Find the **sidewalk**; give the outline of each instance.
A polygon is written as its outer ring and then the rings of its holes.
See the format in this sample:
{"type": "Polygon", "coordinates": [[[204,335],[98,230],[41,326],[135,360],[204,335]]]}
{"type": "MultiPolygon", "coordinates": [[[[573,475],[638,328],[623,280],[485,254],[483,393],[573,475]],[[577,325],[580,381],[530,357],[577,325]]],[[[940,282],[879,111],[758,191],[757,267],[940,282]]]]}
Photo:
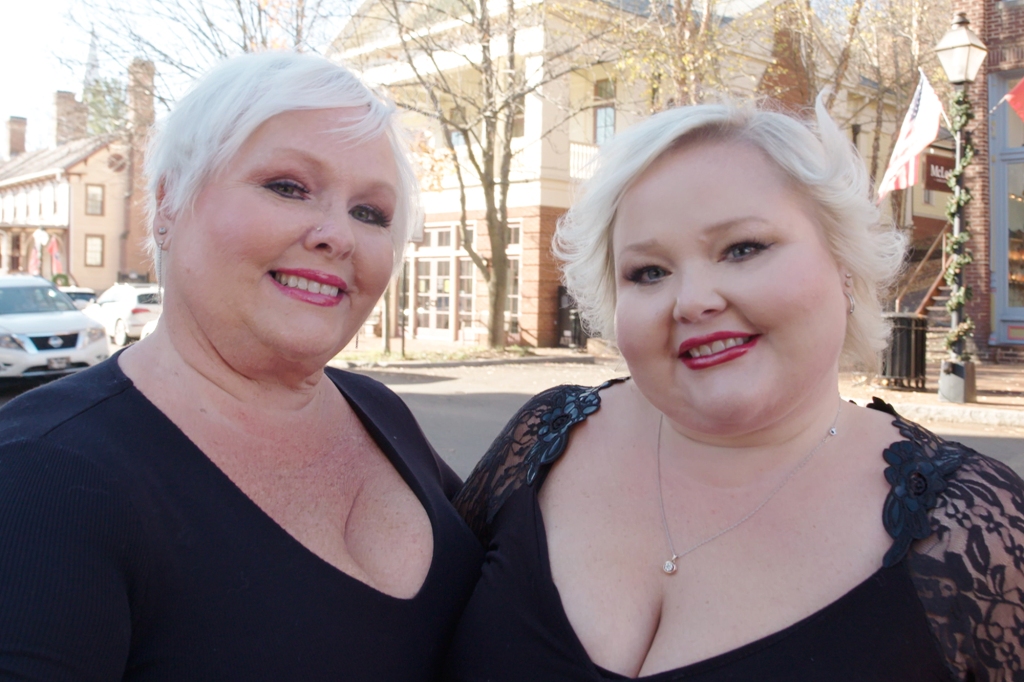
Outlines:
{"type": "MultiPolygon", "coordinates": [[[[915,421],[966,423],[990,426],[1024,427],[1024,365],[977,365],[976,372],[978,403],[954,404],[939,401],[937,391],[940,367],[938,363],[927,366],[925,390],[898,390],[887,387],[861,373],[843,372],[839,378],[839,390],[843,397],[865,405],[875,396],[893,405],[902,416],[915,421]]],[[[376,367],[434,368],[543,363],[574,363],[589,364],[611,360],[612,356],[587,354],[564,348],[530,348],[527,354],[519,355],[514,351],[500,353],[472,346],[455,344],[449,342],[407,339],[404,348],[409,359],[403,360],[401,353],[401,338],[391,339],[391,355],[382,355],[383,342],[381,338],[360,336],[357,345],[355,340],[330,364],[341,367],[376,367]]]]}
{"type": "Polygon", "coordinates": [[[861,404],[869,402],[873,395],[891,403],[900,414],[908,419],[979,424],[979,425],[1024,427],[1024,365],[1002,365],[980,364],[976,366],[977,403],[956,404],[939,401],[937,393],[940,366],[936,363],[928,365],[926,373],[926,387],[924,391],[891,389],[880,385],[877,380],[869,381],[863,374],[851,373],[840,373],[840,394],[861,404]]]}
{"type": "Polygon", "coordinates": [[[566,348],[531,348],[524,352],[510,346],[504,353],[466,344],[418,339],[406,339],[404,345],[406,357],[402,356],[402,339],[398,337],[391,339],[390,354],[383,354],[383,340],[378,337],[368,337],[360,335],[344,349],[331,364],[340,367],[435,367],[439,368],[450,367],[483,366],[501,364],[535,364],[558,363],[593,364],[598,360],[595,355],[566,348]]]}

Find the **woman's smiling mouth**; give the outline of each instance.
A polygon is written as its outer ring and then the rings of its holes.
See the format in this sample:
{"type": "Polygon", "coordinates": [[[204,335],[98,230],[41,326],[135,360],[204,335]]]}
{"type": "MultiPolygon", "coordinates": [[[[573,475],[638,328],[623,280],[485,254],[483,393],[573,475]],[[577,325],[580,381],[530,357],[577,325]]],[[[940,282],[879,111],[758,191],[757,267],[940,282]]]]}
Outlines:
{"type": "Polygon", "coordinates": [[[347,290],[347,284],[340,278],[321,272],[306,270],[279,270],[269,272],[275,283],[287,294],[304,301],[318,305],[329,306],[334,305],[341,301],[347,290]]]}
{"type": "Polygon", "coordinates": [[[683,342],[679,348],[679,357],[686,366],[692,369],[702,369],[734,360],[746,354],[757,342],[759,335],[747,334],[740,332],[718,332],[704,336],[693,338],[683,342]]]}

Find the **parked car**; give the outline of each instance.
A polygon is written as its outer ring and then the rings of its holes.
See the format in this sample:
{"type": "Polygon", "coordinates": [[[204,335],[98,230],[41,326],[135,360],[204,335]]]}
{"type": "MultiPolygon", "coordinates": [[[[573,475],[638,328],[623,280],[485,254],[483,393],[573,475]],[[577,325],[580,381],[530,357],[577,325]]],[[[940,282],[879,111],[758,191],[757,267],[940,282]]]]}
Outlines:
{"type": "Polygon", "coordinates": [[[0,276],[0,378],[25,378],[63,375],[75,372],[98,363],[109,357],[109,346],[105,329],[76,308],[72,300],[43,278],[25,275],[0,276]]]}
{"type": "Polygon", "coordinates": [[[90,288],[74,286],[69,285],[67,286],[58,286],[57,288],[68,296],[79,310],[86,308],[88,304],[93,303],[97,300],[97,296],[94,290],[90,288]]]}
{"type": "Polygon", "coordinates": [[[159,318],[157,318],[146,323],[143,328],[140,335],[140,340],[145,338],[151,334],[156,330],[159,318]]]}
{"type": "Polygon", "coordinates": [[[95,303],[87,306],[83,312],[103,324],[113,342],[118,346],[122,346],[141,337],[142,331],[146,323],[159,317],[162,307],[159,287],[155,284],[116,284],[101,294],[95,303]]]}

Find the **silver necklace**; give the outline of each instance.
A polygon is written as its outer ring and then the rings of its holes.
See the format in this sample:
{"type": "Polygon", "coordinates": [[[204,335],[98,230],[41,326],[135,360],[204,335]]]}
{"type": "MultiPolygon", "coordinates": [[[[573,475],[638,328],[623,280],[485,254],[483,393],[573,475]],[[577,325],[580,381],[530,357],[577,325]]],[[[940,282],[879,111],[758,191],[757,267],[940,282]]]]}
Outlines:
{"type": "Polygon", "coordinates": [[[788,473],[767,495],[759,504],[736,522],[691,546],[680,553],[676,552],[669,528],[665,510],[661,471],[661,434],[664,415],[660,415],[657,436],[656,456],[657,462],[658,488],[663,528],[672,557],[664,562],[662,569],[668,575],[676,574],[678,561],[694,551],[739,527],[758,513],[809,461],[820,448],[833,437],[837,435],[836,425],[842,408],[841,400],[835,417],[827,433],[788,473]]]}

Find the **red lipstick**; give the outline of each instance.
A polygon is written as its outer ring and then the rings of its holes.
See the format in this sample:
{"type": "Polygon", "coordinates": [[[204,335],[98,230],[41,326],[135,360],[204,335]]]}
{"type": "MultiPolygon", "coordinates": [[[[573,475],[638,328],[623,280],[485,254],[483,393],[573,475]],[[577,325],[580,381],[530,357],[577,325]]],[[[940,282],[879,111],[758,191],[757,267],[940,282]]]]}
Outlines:
{"type": "Polygon", "coordinates": [[[704,369],[731,361],[744,355],[756,345],[759,335],[744,332],[730,331],[722,331],[698,337],[694,337],[683,342],[679,348],[678,355],[681,361],[689,368],[695,370],[704,369]],[[688,352],[702,346],[711,346],[714,342],[740,338],[748,340],[746,342],[726,348],[720,351],[696,357],[691,356],[688,352]]]}

